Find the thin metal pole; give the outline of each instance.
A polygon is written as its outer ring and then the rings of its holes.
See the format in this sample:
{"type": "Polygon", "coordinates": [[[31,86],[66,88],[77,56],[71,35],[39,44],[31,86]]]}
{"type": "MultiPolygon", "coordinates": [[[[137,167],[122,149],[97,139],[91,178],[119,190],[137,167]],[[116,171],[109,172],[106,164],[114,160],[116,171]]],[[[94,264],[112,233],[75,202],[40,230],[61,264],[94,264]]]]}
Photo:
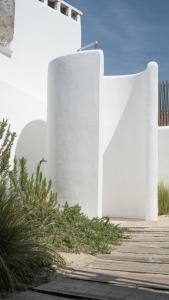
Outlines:
{"type": "Polygon", "coordinates": [[[79,51],[77,52],[82,51],[88,49],[92,47],[94,47],[94,49],[99,49],[99,45],[98,41],[96,41],[94,42],[89,44],[83,47],[82,47],[76,51],[79,51]]]}

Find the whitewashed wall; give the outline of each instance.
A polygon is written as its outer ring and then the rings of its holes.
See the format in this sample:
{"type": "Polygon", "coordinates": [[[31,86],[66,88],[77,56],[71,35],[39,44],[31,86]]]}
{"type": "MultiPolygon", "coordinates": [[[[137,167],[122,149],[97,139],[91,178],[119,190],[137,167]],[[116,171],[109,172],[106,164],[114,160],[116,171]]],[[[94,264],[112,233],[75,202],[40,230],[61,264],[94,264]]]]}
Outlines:
{"type": "Polygon", "coordinates": [[[102,52],[96,51],[89,51],[56,59],[49,65],[48,92],[48,117],[47,121],[48,153],[47,159],[49,176],[52,180],[57,191],[61,203],[67,202],[72,205],[79,203],[85,212],[91,217],[101,215],[101,197],[102,191],[101,172],[100,149],[99,145],[100,141],[99,135],[100,131],[99,127],[100,111],[99,105],[101,81],[103,75],[102,56],[102,52]]]}
{"type": "Polygon", "coordinates": [[[153,220],[157,218],[157,130],[158,86],[158,73],[156,63],[150,63],[145,71],[136,75],[124,76],[104,77],[103,66],[103,55],[101,51],[88,51],[81,53],[57,59],[50,64],[48,84],[49,95],[48,120],[48,149],[49,173],[53,180],[61,198],[62,202],[66,200],[71,204],[79,202],[85,212],[91,216],[105,216],[149,219],[153,220]]]}
{"type": "Polygon", "coordinates": [[[81,47],[81,29],[80,18],[78,22],[67,16],[51,8],[38,0],[16,0],[15,25],[14,39],[12,47],[13,49],[13,57],[15,72],[19,69],[18,79],[16,79],[20,86],[28,90],[36,96],[46,100],[47,76],[48,63],[55,58],[64,55],[74,52],[81,47]]]}
{"type": "Polygon", "coordinates": [[[161,181],[168,185],[169,185],[169,127],[167,126],[165,127],[159,127],[158,130],[158,178],[159,182],[161,181]]]}
{"type": "Polygon", "coordinates": [[[154,63],[150,63],[145,71],[136,75],[104,77],[103,114],[103,215],[121,217],[147,219],[155,219],[157,216],[157,121],[158,93],[157,89],[158,85],[157,65],[154,63]]]}
{"type": "Polygon", "coordinates": [[[54,10],[38,0],[16,0],[15,11],[15,30],[13,42],[11,46],[13,53],[10,58],[0,53],[0,105],[1,109],[0,114],[0,118],[8,118],[12,128],[17,132],[18,140],[16,151],[17,156],[25,156],[29,161],[29,170],[32,171],[36,166],[38,160],[42,158],[42,154],[46,157],[46,153],[44,149],[46,149],[46,131],[45,127],[47,112],[47,77],[48,63],[56,57],[74,52],[81,47],[81,30],[80,17],[78,22],[74,20],[70,17],[62,14],[58,11],[54,10]],[[45,144],[43,147],[42,142],[45,144]]]}
{"type": "Polygon", "coordinates": [[[45,117],[41,103],[41,101],[39,101],[31,95],[22,90],[15,87],[4,82],[0,81],[0,120],[4,119],[2,118],[8,119],[11,126],[11,130],[17,133],[17,138],[14,145],[12,154],[18,158],[22,157],[24,156],[28,161],[28,172],[32,173],[41,159],[46,157],[46,122],[44,121],[45,117]]]}
{"type": "Polygon", "coordinates": [[[47,73],[48,63],[53,59],[62,55],[69,54],[76,51],[77,49],[81,47],[81,23],[76,21],[69,17],[64,15],[41,2],[37,0],[16,0],[15,7],[15,24],[14,39],[11,46],[13,53],[10,59],[0,54],[0,80],[6,81],[21,88],[26,90],[43,101],[46,101],[47,77],[47,73]]]}

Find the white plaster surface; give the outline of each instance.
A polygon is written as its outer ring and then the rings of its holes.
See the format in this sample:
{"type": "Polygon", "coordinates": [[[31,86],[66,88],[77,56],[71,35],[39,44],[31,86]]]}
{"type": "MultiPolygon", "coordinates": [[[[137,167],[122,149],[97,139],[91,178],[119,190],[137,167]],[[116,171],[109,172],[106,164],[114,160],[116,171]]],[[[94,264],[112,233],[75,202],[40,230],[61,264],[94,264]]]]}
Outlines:
{"type": "Polygon", "coordinates": [[[57,57],[75,52],[79,48],[81,47],[81,24],[53,9],[38,0],[16,0],[15,24],[15,28],[13,46],[14,73],[18,69],[15,80],[23,87],[46,102],[47,76],[48,63],[57,57]]]}
{"type": "Polygon", "coordinates": [[[14,39],[11,48],[13,51],[12,57],[7,57],[0,52],[0,119],[5,118],[9,119],[12,130],[16,131],[19,141],[16,140],[17,149],[13,149],[17,156],[25,156],[29,160],[28,167],[31,173],[35,169],[38,161],[42,155],[46,156],[46,131],[45,126],[47,114],[47,74],[49,62],[56,57],[74,52],[81,47],[81,31],[80,16],[78,22],[69,17],[64,15],[41,2],[37,0],[15,0],[15,26],[14,39]]]}
{"type": "Polygon", "coordinates": [[[82,207],[84,212],[91,217],[101,215],[100,207],[102,182],[100,176],[100,167],[101,159],[99,151],[99,104],[101,80],[103,73],[102,61],[103,59],[101,51],[89,51],[56,59],[49,65],[48,92],[48,120],[47,118],[48,134],[48,168],[49,176],[53,181],[55,187],[58,193],[59,199],[63,204],[66,201],[72,205],[79,203],[82,207]]]}
{"type": "MultiPolygon", "coordinates": [[[[46,160],[47,155],[46,150],[46,140],[47,136],[46,127],[46,122],[42,120],[34,120],[26,125],[22,131],[17,142],[15,154],[16,158],[22,158],[22,157],[26,158],[27,162],[27,169],[30,175],[36,171],[36,168],[41,160],[46,160]]],[[[46,171],[46,163],[48,162],[43,162],[43,164],[41,164],[41,170],[46,171]]]]}
{"type": "Polygon", "coordinates": [[[101,216],[135,218],[153,220],[157,219],[157,120],[158,98],[158,68],[156,63],[149,63],[145,71],[134,75],[105,77],[103,73],[103,56],[101,51],[85,51],[85,52],[57,59],[50,64],[48,86],[49,93],[48,120],[48,147],[49,173],[53,180],[63,202],[67,201],[71,204],[79,203],[87,214],[91,216],[101,216]]]}
{"type": "Polygon", "coordinates": [[[1,107],[0,114],[0,121],[4,118],[8,120],[11,125],[11,130],[17,133],[17,138],[14,145],[12,156],[17,156],[17,158],[24,157],[28,160],[28,170],[32,173],[41,159],[46,157],[46,122],[41,120],[41,118],[44,120],[46,116],[45,115],[40,101],[24,91],[13,86],[5,82],[0,81],[0,103],[1,107]]]}
{"type": "Polygon", "coordinates": [[[46,101],[47,75],[48,63],[54,58],[74,52],[81,47],[81,24],[70,18],[51,8],[38,0],[16,0],[15,7],[15,26],[13,43],[12,43],[11,48],[14,52],[10,60],[0,54],[0,79],[8,82],[32,93],[36,97],[40,97],[42,101],[46,101]]]}
{"type": "Polygon", "coordinates": [[[167,126],[163,127],[159,127],[158,130],[158,179],[159,183],[161,181],[168,185],[169,185],[169,127],[167,126]]]}
{"type": "Polygon", "coordinates": [[[157,89],[158,83],[157,67],[155,63],[150,63],[144,72],[135,75],[104,77],[103,100],[103,170],[103,215],[109,216],[146,219],[155,219],[157,216],[157,121],[158,93],[157,89]]]}

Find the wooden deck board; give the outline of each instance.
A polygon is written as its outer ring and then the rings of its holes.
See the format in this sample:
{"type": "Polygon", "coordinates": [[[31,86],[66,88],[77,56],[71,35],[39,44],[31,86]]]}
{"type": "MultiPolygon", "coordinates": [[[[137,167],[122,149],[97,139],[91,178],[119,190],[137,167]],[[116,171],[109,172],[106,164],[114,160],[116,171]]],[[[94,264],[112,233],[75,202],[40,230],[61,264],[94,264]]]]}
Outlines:
{"type": "Polygon", "coordinates": [[[141,263],[128,261],[108,261],[100,260],[90,264],[89,268],[97,270],[102,269],[102,270],[121,271],[134,272],[141,273],[162,274],[165,274],[169,275],[169,264],[146,263],[142,262],[141,263]]]}
{"type": "Polygon", "coordinates": [[[71,276],[78,276],[92,280],[96,280],[127,285],[132,284],[136,286],[153,288],[154,289],[165,289],[169,292],[169,217],[167,222],[165,224],[166,226],[158,224],[158,226],[148,224],[147,226],[129,226],[129,232],[125,234],[127,238],[123,241],[121,245],[115,247],[111,254],[101,254],[97,256],[89,262],[85,266],[74,268],[72,272],[70,269],[71,276]]]}
{"type": "MultiPolygon", "coordinates": [[[[68,300],[68,298],[58,296],[54,295],[40,293],[31,291],[26,291],[28,292],[22,292],[13,296],[10,296],[12,297],[5,299],[8,300],[68,300]]],[[[75,299],[77,298],[73,298],[71,299],[75,299]]]]}
{"type": "MultiPolygon", "coordinates": [[[[162,225],[155,226],[156,223],[150,224],[146,226],[130,226],[130,232],[126,233],[126,239],[119,245],[114,247],[112,253],[108,254],[101,254],[94,256],[89,256],[86,260],[78,261],[78,256],[74,255],[74,262],[65,271],[65,276],[60,276],[54,281],[34,289],[38,296],[40,293],[52,297],[68,297],[72,299],[118,300],[141,300],[145,299],[150,300],[169,300],[169,217],[166,226],[162,225]]],[[[43,299],[50,300],[50,298],[43,299]]]]}
{"type": "Polygon", "coordinates": [[[169,253],[169,249],[167,248],[162,248],[142,246],[136,245],[138,246],[132,245],[128,245],[130,246],[119,246],[119,249],[115,248],[115,251],[119,251],[119,253],[129,253],[138,254],[136,253],[141,254],[151,254],[149,255],[157,254],[162,256],[163,255],[168,255],[169,253]]]}
{"type": "Polygon", "coordinates": [[[110,254],[98,255],[98,258],[102,258],[103,259],[106,261],[119,261],[136,262],[153,263],[168,264],[169,262],[169,255],[151,254],[153,255],[138,253],[126,253],[115,251],[114,251],[110,254]]]}
{"type": "Polygon", "coordinates": [[[113,300],[132,299],[137,296],[138,297],[134,299],[149,299],[154,300],[158,299],[165,300],[169,299],[169,294],[165,294],[164,291],[156,291],[144,290],[137,288],[131,284],[121,284],[116,282],[108,283],[108,282],[88,280],[80,279],[80,277],[76,278],[62,277],[59,279],[34,289],[35,291],[45,293],[50,293],[57,296],[59,295],[68,296],[75,296],[81,299],[113,300]]]}
{"type": "Polygon", "coordinates": [[[147,274],[143,274],[131,272],[118,271],[104,270],[100,269],[100,270],[89,269],[84,269],[70,270],[69,275],[70,276],[74,278],[81,278],[81,279],[94,281],[111,283],[114,284],[118,284],[126,286],[141,287],[153,288],[161,290],[165,290],[169,291],[169,276],[158,274],[153,274],[149,273],[147,274]]]}

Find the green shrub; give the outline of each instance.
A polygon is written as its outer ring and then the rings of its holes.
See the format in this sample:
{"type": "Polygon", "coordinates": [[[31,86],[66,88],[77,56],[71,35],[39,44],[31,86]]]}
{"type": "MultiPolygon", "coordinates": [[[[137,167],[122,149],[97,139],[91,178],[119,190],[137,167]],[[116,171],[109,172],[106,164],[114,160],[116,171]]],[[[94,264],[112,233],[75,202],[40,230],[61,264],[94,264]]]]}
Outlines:
{"type": "Polygon", "coordinates": [[[112,245],[118,244],[123,235],[124,230],[110,223],[108,218],[98,218],[90,219],[85,215],[81,211],[80,206],[69,207],[66,203],[65,205],[58,215],[55,222],[55,228],[54,235],[55,239],[54,240],[57,247],[60,251],[73,252],[83,252],[92,254],[101,253],[109,253],[112,249],[112,245]]]}
{"type": "Polygon", "coordinates": [[[47,245],[44,237],[39,227],[31,223],[31,221],[26,218],[22,208],[19,204],[20,199],[16,191],[11,189],[7,191],[5,182],[0,182],[0,286],[6,289],[14,289],[15,286],[25,283],[34,278],[35,275],[39,272],[52,269],[55,259],[55,255],[53,249],[47,245]]]}
{"type": "Polygon", "coordinates": [[[11,150],[16,134],[10,131],[10,127],[7,120],[2,120],[4,121],[0,121],[0,174],[1,178],[6,176],[7,175],[8,175],[10,164],[10,160],[11,150]]]}
{"type": "Polygon", "coordinates": [[[38,223],[41,230],[48,239],[48,244],[52,243],[58,251],[95,253],[107,253],[111,251],[113,245],[117,244],[123,236],[124,229],[122,229],[110,223],[108,218],[99,219],[99,218],[90,219],[82,213],[81,209],[78,205],[71,207],[66,203],[63,207],[60,207],[57,201],[57,194],[51,191],[51,181],[47,182],[40,169],[41,164],[38,165],[36,173],[30,177],[29,176],[26,167],[26,161],[22,159],[18,162],[15,161],[15,166],[13,172],[11,172],[11,177],[15,188],[25,195],[24,202],[25,213],[28,214],[28,218],[34,223],[38,223]]]}
{"type": "Polygon", "coordinates": [[[67,203],[61,208],[57,201],[57,194],[52,191],[52,182],[46,180],[41,171],[41,161],[37,167],[36,173],[29,177],[26,166],[26,162],[24,158],[14,162],[12,171],[10,167],[10,158],[11,148],[15,137],[15,133],[11,133],[6,120],[0,123],[0,141],[1,145],[0,152],[0,286],[6,289],[12,289],[19,285],[27,282],[34,278],[34,275],[52,269],[53,265],[60,267],[64,265],[64,261],[57,253],[62,251],[71,252],[84,252],[93,254],[98,253],[107,253],[111,251],[112,247],[120,241],[123,236],[124,230],[110,223],[108,218],[104,218],[100,219],[96,218],[91,220],[82,213],[79,206],[69,207],[67,203]]]}
{"type": "Polygon", "coordinates": [[[162,182],[160,182],[158,186],[158,205],[159,215],[165,215],[169,214],[169,186],[166,185],[162,182]]]}
{"type": "MultiPolygon", "coordinates": [[[[12,290],[17,286],[19,286],[32,280],[36,274],[53,269],[53,265],[59,266],[63,265],[63,260],[60,256],[56,254],[52,244],[49,241],[44,233],[43,228],[35,219],[33,223],[33,218],[31,215],[32,211],[26,205],[26,193],[23,192],[17,183],[16,174],[16,162],[14,165],[14,170],[10,172],[10,154],[15,134],[10,132],[10,129],[7,125],[7,121],[3,120],[0,124],[0,145],[1,143],[0,152],[0,291],[5,290],[12,290]]],[[[20,177],[19,181],[23,182],[28,183],[28,178],[20,177]]],[[[40,190],[40,183],[36,182],[36,191],[40,190]]],[[[51,192],[51,201],[53,196],[51,192]]]]}

